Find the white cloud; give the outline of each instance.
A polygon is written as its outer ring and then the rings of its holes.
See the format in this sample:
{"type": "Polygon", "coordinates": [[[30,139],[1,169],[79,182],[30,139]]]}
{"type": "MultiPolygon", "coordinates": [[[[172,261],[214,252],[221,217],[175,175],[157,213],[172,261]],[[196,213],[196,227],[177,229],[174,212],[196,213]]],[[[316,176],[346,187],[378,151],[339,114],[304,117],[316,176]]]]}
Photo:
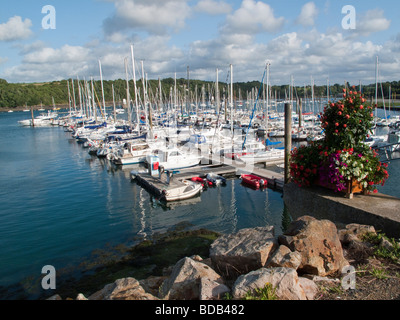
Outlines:
{"type": "Polygon", "coordinates": [[[223,1],[205,0],[201,0],[193,9],[200,12],[204,12],[211,15],[225,14],[229,13],[233,10],[232,9],[231,5],[223,1]]]}
{"type": "Polygon", "coordinates": [[[302,25],[305,26],[312,26],[315,24],[315,20],[318,14],[318,10],[314,2],[308,2],[302,7],[301,12],[296,21],[297,23],[302,25]]]}
{"type": "Polygon", "coordinates": [[[29,37],[33,34],[31,30],[32,23],[30,19],[21,20],[23,19],[19,16],[14,16],[9,19],[6,23],[0,24],[0,41],[12,41],[25,39],[29,37]]]}
{"type": "Polygon", "coordinates": [[[373,9],[375,10],[370,10],[365,13],[360,19],[357,23],[355,33],[359,35],[366,36],[370,35],[371,33],[378,32],[386,30],[390,27],[391,21],[384,17],[384,11],[379,9],[373,9]]]}
{"type": "Polygon", "coordinates": [[[282,28],[285,20],[283,17],[276,18],[273,9],[266,3],[259,1],[255,2],[254,0],[243,0],[241,7],[232,14],[227,16],[226,23],[223,29],[225,33],[246,34],[255,34],[263,32],[274,33],[282,28]]]}
{"type": "Polygon", "coordinates": [[[187,3],[187,0],[111,0],[114,2],[116,10],[114,16],[105,20],[103,25],[105,33],[109,35],[125,29],[132,29],[140,31],[144,31],[153,34],[164,34],[171,30],[179,30],[185,26],[185,20],[189,15],[191,11],[187,3]]]}

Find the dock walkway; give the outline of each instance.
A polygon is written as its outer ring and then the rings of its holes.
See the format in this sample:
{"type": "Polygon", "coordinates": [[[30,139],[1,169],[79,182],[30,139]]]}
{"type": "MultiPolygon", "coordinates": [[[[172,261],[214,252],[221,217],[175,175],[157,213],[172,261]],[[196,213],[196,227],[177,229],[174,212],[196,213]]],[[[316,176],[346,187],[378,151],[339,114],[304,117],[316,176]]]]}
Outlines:
{"type": "Polygon", "coordinates": [[[252,164],[245,164],[242,162],[229,159],[218,156],[210,156],[202,160],[201,165],[185,169],[176,170],[170,173],[170,178],[169,180],[167,171],[159,176],[152,177],[150,174],[142,173],[136,174],[133,178],[143,187],[155,196],[157,197],[161,197],[164,191],[182,186],[183,184],[182,180],[190,179],[193,177],[205,177],[210,173],[220,175],[226,177],[236,177],[242,174],[251,173],[259,176],[267,181],[269,187],[283,192],[284,178],[282,174],[263,168],[256,167],[252,164]]]}

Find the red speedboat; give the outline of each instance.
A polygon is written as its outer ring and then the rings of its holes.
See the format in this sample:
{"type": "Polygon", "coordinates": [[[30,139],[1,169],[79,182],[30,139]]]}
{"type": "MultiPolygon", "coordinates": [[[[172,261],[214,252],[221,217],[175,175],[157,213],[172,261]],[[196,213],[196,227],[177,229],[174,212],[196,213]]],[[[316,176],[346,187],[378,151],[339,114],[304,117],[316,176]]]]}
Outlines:
{"type": "Polygon", "coordinates": [[[250,174],[242,174],[241,176],[242,182],[248,185],[258,189],[258,188],[263,187],[267,185],[267,181],[258,176],[250,174]]]}
{"type": "Polygon", "coordinates": [[[203,187],[207,185],[210,186],[212,186],[212,182],[206,180],[206,179],[199,177],[193,177],[192,176],[191,181],[196,182],[197,182],[201,183],[203,187]]]}

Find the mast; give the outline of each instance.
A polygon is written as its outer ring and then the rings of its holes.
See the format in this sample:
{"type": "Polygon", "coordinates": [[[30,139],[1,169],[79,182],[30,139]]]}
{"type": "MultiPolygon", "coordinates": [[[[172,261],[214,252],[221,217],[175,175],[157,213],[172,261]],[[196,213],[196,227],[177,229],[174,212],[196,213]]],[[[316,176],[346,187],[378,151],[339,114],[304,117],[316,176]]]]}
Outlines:
{"type": "Polygon", "coordinates": [[[92,90],[91,88],[92,92],[91,91],[92,95],[92,106],[95,118],[95,122],[97,123],[97,111],[95,99],[94,94],[94,88],[93,81],[93,77],[91,77],[91,84],[92,90]]]}
{"type": "Polygon", "coordinates": [[[114,89],[114,84],[112,84],[112,89],[113,99],[113,103],[114,117],[114,121],[116,124],[117,120],[116,111],[115,94],[114,89]]]}
{"type": "Polygon", "coordinates": [[[270,68],[270,64],[271,63],[267,62],[267,75],[266,92],[266,116],[265,114],[266,120],[266,136],[268,132],[268,115],[269,97],[269,78],[270,68]]]}
{"type": "Polygon", "coordinates": [[[98,59],[100,72],[100,77],[102,93],[103,106],[104,114],[104,121],[106,121],[106,111],[105,100],[104,93],[103,78],[102,74],[101,61],[99,60],[98,59]]]}
{"type": "Polygon", "coordinates": [[[81,89],[79,81],[79,78],[77,77],[78,86],[78,90],[80,105],[80,113],[82,117],[83,115],[82,104],[81,89]]]}
{"type": "Polygon", "coordinates": [[[125,58],[124,61],[125,65],[126,79],[126,93],[127,99],[126,97],[127,102],[126,105],[128,113],[128,122],[130,129],[131,127],[131,120],[130,103],[130,98],[129,87],[128,70],[128,65],[127,58],[125,58]]]}
{"type": "Polygon", "coordinates": [[[140,127],[140,118],[139,113],[138,98],[136,82],[135,62],[134,54],[133,45],[131,45],[131,53],[133,72],[133,78],[135,94],[135,104],[137,120],[137,130],[139,133],[140,127]]]}
{"type": "Polygon", "coordinates": [[[378,93],[378,62],[379,64],[378,60],[378,56],[376,56],[376,60],[375,81],[376,79],[375,88],[375,104],[377,105],[378,102],[377,101],[378,97],[377,99],[378,93]]]}
{"type": "Polygon", "coordinates": [[[220,100],[219,102],[219,84],[218,71],[219,71],[217,67],[216,72],[216,106],[217,106],[216,110],[218,114],[219,117],[220,100]]]}
{"type": "Polygon", "coordinates": [[[231,126],[232,140],[233,138],[233,66],[234,65],[230,64],[230,98],[231,116],[231,126]]]}
{"type": "Polygon", "coordinates": [[[73,98],[74,106],[74,110],[76,113],[76,103],[75,92],[74,85],[74,81],[75,80],[71,79],[72,83],[73,98]]]}

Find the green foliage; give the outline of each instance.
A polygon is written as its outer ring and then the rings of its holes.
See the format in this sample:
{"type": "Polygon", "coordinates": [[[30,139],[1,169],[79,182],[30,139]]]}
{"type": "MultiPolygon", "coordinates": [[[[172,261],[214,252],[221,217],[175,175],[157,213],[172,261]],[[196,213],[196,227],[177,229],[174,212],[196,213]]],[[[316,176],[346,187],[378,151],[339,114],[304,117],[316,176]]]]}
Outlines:
{"type": "Polygon", "coordinates": [[[331,102],[325,107],[324,112],[321,118],[322,124],[321,126],[325,129],[326,137],[326,145],[331,148],[341,149],[346,148],[353,148],[361,144],[370,132],[373,125],[373,108],[367,104],[366,100],[360,92],[350,90],[350,91],[343,90],[344,99],[335,103],[331,102]]]}
{"type": "Polygon", "coordinates": [[[390,260],[398,264],[400,260],[400,244],[393,238],[389,238],[383,233],[366,233],[362,238],[363,241],[371,243],[374,245],[374,254],[378,257],[385,258],[390,260]],[[391,247],[382,246],[381,244],[383,240],[388,241],[391,245],[391,247]]]}
{"type": "Polygon", "coordinates": [[[245,300],[277,300],[278,298],[276,294],[276,288],[270,283],[266,283],[264,287],[262,288],[257,288],[251,291],[247,292],[245,296],[245,300]]]}
{"type": "MultiPolygon", "coordinates": [[[[42,83],[8,83],[5,79],[0,79],[0,108],[13,108],[27,105],[30,106],[42,104],[46,106],[51,106],[53,97],[56,104],[68,105],[68,83],[69,83],[71,94],[71,101],[73,96],[72,79],[42,83]]],[[[194,79],[189,81],[189,90],[192,101],[196,95],[200,101],[204,89],[205,97],[206,101],[215,95],[215,85],[214,81],[203,81],[194,79]]],[[[119,103],[126,95],[126,80],[118,79],[111,81],[103,81],[105,97],[105,101],[112,101],[112,85],[114,85],[115,97],[119,103]]],[[[243,100],[254,88],[256,93],[261,85],[260,81],[251,81],[234,83],[234,100],[239,99],[239,94],[243,100]]],[[[175,81],[173,78],[161,79],[162,97],[163,101],[169,101],[171,89],[173,89],[175,81]]],[[[385,97],[388,97],[390,86],[392,95],[400,95],[400,80],[391,82],[381,83],[385,97]]],[[[159,80],[148,80],[147,86],[148,90],[148,95],[151,100],[160,100],[158,91],[159,85],[159,80]]],[[[271,89],[272,95],[278,99],[284,99],[289,91],[289,85],[273,85],[271,89]]],[[[182,99],[187,93],[188,79],[181,78],[176,80],[178,94],[182,99]]],[[[311,97],[311,86],[294,87],[294,93],[296,97],[311,97]]],[[[336,98],[341,97],[344,85],[335,84],[330,86],[329,91],[331,97],[336,98]]],[[[363,86],[363,92],[365,99],[372,100],[375,94],[375,84],[371,85],[363,86]]],[[[314,86],[314,91],[315,97],[326,97],[326,86],[321,86],[314,86]]],[[[226,96],[228,91],[228,83],[220,82],[219,86],[221,97],[226,96]]],[[[143,98],[143,84],[140,78],[136,85],[139,97],[143,98]]],[[[94,87],[97,95],[101,100],[101,86],[100,81],[94,81],[94,87]]],[[[74,79],[75,99],[78,104],[79,102],[77,80],[74,79]]],[[[134,87],[133,80],[129,80],[130,94],[134,95],[134,87]]],[[[83,80],[79,81],[83,86],[83,80]]],[[[229,83],[229,78],[225,80],[229,83]]]]}

